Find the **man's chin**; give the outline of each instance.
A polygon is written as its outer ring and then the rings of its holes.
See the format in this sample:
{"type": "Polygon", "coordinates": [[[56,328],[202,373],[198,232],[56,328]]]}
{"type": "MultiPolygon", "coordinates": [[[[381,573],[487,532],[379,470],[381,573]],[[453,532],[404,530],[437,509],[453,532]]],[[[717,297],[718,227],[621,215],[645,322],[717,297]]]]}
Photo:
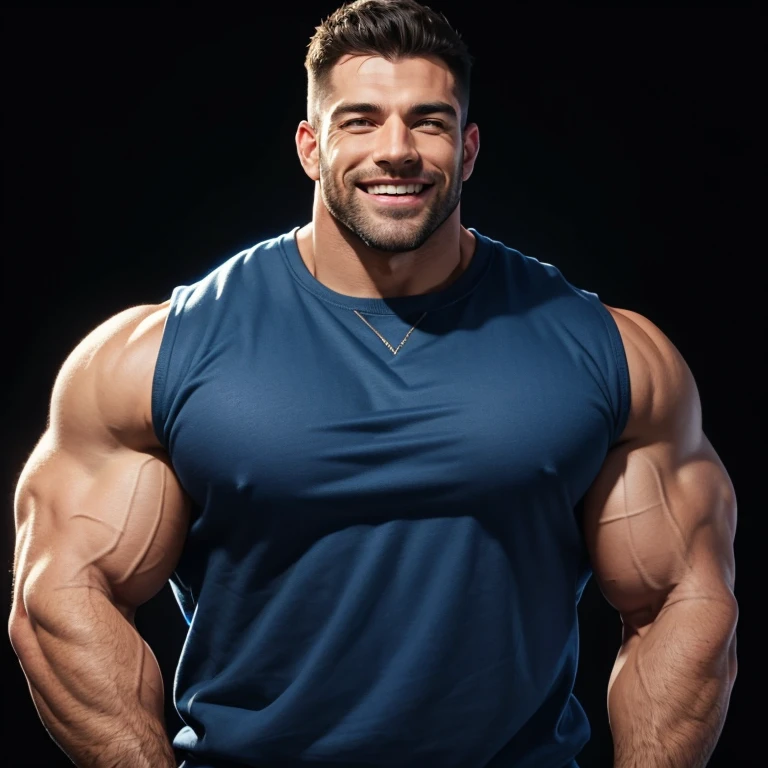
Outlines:
{"type": "Polygon", "coordinates": [[[419,234],[409,237],[404,237],[401,235],[388,236],[382,233],[375,233],[353,230],[354,233],[368,248],[385,253],[395,254],[408,252],[416,250],[422,246],[428,240],[428,236],[424,236],[419,234]]]}

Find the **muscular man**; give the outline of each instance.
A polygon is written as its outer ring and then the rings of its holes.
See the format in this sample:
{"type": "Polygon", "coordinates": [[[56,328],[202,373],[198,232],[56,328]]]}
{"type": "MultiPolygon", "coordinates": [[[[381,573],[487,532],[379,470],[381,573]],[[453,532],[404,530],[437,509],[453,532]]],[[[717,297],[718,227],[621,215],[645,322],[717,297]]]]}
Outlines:
{"type": "Polygon", "coordinates": [[[295,134],[299,160],[316,188],[312,222],[234,256],[193,286],[177,288],[165,305],[130,308],[95,330],[70,355],[54,384],[49,425],[23,471],[18,488],[14,607],[9,630],[41,719],[57,743],[81,767],[169,768],[175,760],[163,723],[163,686],[156,659],[134,627],[135,610],[170,581],[189,627],[173,693],[185,725],[173,742],[196,768],[299,765],[473,768],[572,766],[590,734],[585,715],[572,693],[577,661],[577,602],[591,572],[624,621],[624,637],[607,693],[616,767],[703,766],[719,737],[735,675],[734,491],[702,428],[696,385],[683,359],[662,332],[643,316],[602,305],[594,294],[572,287],[556,270],[460,224],[460,193],[479,155],[479,127],[467,122],[470,60],[463,43],[443,18],[410,0],[363,0],[337,11],[316,31],[308,53],[308,115],[295,134]]]}

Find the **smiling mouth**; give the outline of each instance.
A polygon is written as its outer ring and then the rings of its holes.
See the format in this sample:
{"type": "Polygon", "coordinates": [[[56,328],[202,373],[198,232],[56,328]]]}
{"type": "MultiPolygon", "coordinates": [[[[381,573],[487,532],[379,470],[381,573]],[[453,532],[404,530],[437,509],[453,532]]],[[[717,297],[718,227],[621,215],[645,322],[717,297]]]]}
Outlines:
{"type": "Polygon", "coordinates": [[[379,199],[414,199],[423,196],[434,184],[427,184],[387,185],[383,184],[375,185],[369,185],[357,184],[358,188],[365,193],[379,199]]]}

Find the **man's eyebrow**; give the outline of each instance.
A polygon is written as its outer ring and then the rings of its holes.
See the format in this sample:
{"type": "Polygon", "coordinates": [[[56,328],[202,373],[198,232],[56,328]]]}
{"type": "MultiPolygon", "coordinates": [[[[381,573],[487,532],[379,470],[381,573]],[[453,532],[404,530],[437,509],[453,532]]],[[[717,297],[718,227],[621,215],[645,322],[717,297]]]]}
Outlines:
{"type": "Polygon", "coordinates": [[[438,114],[443,114],[451,117],[457,119],[457,113],[454,107],[449,103],[437,101],[439,102],[431,102],[416,104],[412,105],[409,110],[409,114],[417,115],[438,114]]]}
{"type": "MultiPolygon", "coordinates": [[[[346,114],[355,113],[369,114],[376,113],[380,114],[385,111],[383,105],[367,102],[359,102],[355,103],[343,103],[338,105],[332,112],[330,118],[331,122],[335,121],[341,116],[346,114]]],[[[457,120],[457,114],[455,108],[450,104],[446,102],[437,101],[433,102],[419,103],[411,105],[408,111],[409,115],[443,114],[457,120]]]]}

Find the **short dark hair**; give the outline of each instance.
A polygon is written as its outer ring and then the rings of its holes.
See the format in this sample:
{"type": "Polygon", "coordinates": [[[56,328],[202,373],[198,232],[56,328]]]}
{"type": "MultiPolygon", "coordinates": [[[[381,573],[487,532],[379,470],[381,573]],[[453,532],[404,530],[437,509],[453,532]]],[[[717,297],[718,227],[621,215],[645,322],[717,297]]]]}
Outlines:
{"type": "Polygon", "coordinates": [[[406,57],[431,55],[443,60],[453,74],[456,83],[455,94],[461,107],[462,130],[466,125],[469,102],[471,69],[473,61],[464,42],[443,15],[413,0],[355,0],[340,7],[318,26],[309,44],[305,63],[308,79],[308,120],[317,130],[320,105],[328,92],[331,70],[338,60],[349,54],[361,55],[374,54],[391,61],[406,57]]]}

